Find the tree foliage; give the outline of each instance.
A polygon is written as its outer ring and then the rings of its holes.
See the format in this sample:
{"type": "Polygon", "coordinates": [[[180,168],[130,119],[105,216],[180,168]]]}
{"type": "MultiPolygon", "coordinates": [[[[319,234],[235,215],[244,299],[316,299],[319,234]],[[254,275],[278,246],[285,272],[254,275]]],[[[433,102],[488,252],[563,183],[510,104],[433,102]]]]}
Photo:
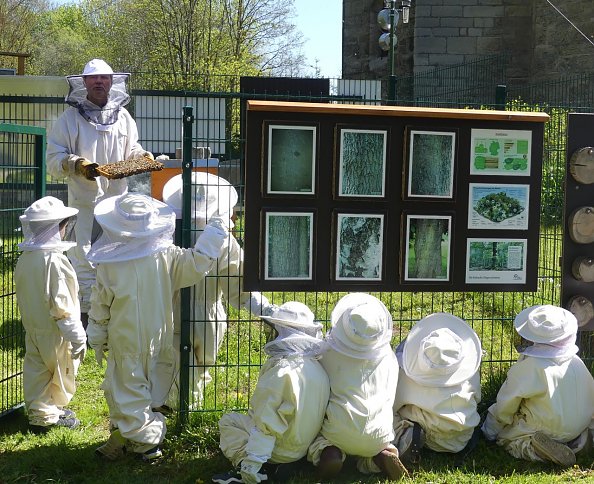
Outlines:
{"type": "Polygon", "coordinates": [[[31,40],[35,43],[33,67],[35,73],[60,75],[80,72],[85,62],[94,57],[102,57],[118,70],[143,74],[135,76],[135,87],[213,89],[211,78],[215,76],[230,76],[227,84],[218,85],[216,90],[231,90],[238,75],[283,75],[297,72],[304,59],[300,51],[302,43],[291,20],[294,14],[292,0],[81,0],[80,3],[50,8],[42,11],[31,29],[31,40]]]}

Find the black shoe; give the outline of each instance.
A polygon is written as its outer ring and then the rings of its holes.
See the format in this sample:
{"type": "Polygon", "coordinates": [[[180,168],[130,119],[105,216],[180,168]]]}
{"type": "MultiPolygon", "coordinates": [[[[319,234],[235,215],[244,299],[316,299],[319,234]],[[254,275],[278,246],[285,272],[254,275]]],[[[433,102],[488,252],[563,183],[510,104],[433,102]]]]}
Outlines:
{"type": "Polygon", "coordinates": [[[156,446],[151,449],[147,451],[142,454],[142,460],[145,462],[151,462],[156,460],[162,457],[162,452],[159,447],[160,446],[156,446]]]}
{"type": "Polygon", "coordinates": [[[212,482],[222,484],[243,483],[242,477],[239,472],[233,470],[228,472],[214,475],[212,478],[212,482]]]}
{"type": "Polygon", "coordinates": [[[57,427],[65,427],[70,429],[74,429],[80,425],[80,421],[76,418],[70,417],[63,417],[61,415],[57,422],[46,426],[36,425],[29,425],[30,431],[37,434],[42,434],[47,432],[51,429],[57,427]]]}
{"type": "Polygon", "coordinates": [[[75,418],[76,416],[75,412],[69,409],[64,408],[63,407],[62,412],[59,416],[59,418],[75,418]]]}
{"type": "Polygon", "coordinates": [[[277,464],[270,464],[266,463],[261,468],[268,477],[268,481],[275,483],[279,483],[286,482],[298,475],[308,464],[305,458],[303,458],[298,461],[289,463],[277,464]]]}

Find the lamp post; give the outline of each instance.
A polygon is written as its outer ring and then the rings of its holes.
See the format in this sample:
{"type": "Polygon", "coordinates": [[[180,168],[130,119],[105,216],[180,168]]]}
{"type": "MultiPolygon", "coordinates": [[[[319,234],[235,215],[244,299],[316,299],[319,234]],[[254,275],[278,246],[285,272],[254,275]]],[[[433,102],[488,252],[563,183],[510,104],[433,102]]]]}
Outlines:
{"type": "Polygon", "coordinates": [[[397,40],[395,35],[396,25],[400,18],[400,12],[402,12],[402,17],[403,23],[409,23],[409,10],[411,6],[412,0],[384,0],[384,7],[378,14],[377,20],[382,32],[379,38],[379,44],[381,49],[388,52],[389,77],[388,78],[388,104],[395,104],[396,94],[395,56],[395,49],[397,40]]]}

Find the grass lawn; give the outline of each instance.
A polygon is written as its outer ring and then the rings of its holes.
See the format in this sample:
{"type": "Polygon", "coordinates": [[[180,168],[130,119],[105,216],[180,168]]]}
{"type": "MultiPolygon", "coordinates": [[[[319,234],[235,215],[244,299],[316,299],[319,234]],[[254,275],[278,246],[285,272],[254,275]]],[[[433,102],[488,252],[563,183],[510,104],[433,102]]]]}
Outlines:
{"type": "MultiPolygon", "coordinates": [[[[94,456],[94,449],[108,438],[108,411],[100,386],[103,370],[95,364],[94,354],[90,351],[81,367],[77,392],[70,406],[83,423],[76,430],[54,429],[44,435],[31,434],[27,429],[27,419],[22,409],[0,420],[0,483],[38,483],[42,482],[69,483],[207,483],[213,474],[228,470],[230,465],[218,448],[217,414],[212,412],[192,415],[189,426],[178,432],[174,418],[169,423],[169,429],[164,446],[164,457],[158,462],[147,465],[130,454],[118,462],[105,462],[94,456]]],[[[481,441],[473,453],[463,462],[458,462],[456,456],[426,452],[420,465],[405,482],[424,483],[521,483],[594,482],[594,454],[580,457],[576,467],[564,471],[544,463],[530,463],[511,458],[498,446],[481,441]]],[[[379,476],[365,476],[358,474],[352,461],[347,460],[342,474],[334,482],[384,483],[389,482],[379,476]]],[[[303,474],[293,479],[292,483],[310,483],[319,482],[313,469],[305,465],[303,474]]]]}

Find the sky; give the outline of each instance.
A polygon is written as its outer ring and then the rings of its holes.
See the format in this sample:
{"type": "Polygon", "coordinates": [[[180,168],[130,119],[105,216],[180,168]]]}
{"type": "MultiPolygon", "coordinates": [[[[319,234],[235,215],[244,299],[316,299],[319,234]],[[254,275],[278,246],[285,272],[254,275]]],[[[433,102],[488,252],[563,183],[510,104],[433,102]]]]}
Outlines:
{"type": "MultiPolygon", "coordinates": [[[[294,0],[294,8],[296,16],[293,20],[297,28],[303,35],[304,44],[303,51],[308,65],[304,69],[308,75],[315,75],[316,59],[321,77],[341,78],[342,54],[342,0],[294,0]]],[[[77,3],[77,0],[53,0],[54,4],[77,3]]]]}
{"type": "Polygon", "coordinates": [[[294,6],[297,16],[294,20],[297,29],[303,33],[305,42],[303,47],[303,51],[307,58],[309,65],[314,66],[310,70],[315,73],[316,58],[319,66],[321,77],[339,78],[341,73],[342,59],[342,0],[294,0],[294,6]]]}

